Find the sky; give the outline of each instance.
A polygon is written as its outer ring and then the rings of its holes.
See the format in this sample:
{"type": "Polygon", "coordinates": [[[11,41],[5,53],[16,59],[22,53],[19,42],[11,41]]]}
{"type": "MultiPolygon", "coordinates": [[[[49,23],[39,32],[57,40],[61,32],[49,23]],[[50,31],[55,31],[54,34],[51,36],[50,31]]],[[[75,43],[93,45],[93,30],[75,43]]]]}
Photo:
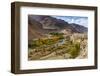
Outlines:
{"type": "Polygon", "coordinates": [[[58,19],[61,19],[69,23],[75,23],[83,26],[88,27],[88,17],[84,17],[76,16],[51,16],[58,19]]]}

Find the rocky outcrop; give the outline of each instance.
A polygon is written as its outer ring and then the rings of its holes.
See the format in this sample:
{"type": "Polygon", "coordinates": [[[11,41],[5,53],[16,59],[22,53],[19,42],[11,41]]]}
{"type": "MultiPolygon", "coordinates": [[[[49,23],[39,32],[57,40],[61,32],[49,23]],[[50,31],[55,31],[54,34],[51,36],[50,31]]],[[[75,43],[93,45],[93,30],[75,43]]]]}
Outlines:
{"type": "Polygon", "coordinates": [[[88,56],[88,51],[87,40],[86,39],[84,40],[80,43],[80,52],[78,56],[77,55],[77,59],[81,59],[89,57],[88,56]]]}

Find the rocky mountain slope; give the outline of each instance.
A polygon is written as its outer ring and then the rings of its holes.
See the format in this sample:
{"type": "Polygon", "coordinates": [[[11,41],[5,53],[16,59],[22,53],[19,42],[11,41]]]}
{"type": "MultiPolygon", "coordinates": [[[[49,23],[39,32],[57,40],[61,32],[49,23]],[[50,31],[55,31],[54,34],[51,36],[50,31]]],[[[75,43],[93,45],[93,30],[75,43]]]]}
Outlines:
{"type": "Polygon", "coordinates": [[[64,20],[54,18],[50,16],[41,16],[33,15],[29,15],[28,18],[28,23],[29,27],[28,25],[29,34],[28,32],[29,36],[28,35],[29,39],[30,40],[34,38],[44,37],[45,35],[46,34],[52,32],[59,32],[63,30],[65,30],[70,33],[82,33],[87,32],[87,28],[83,26],[76,24],[72,23],[74,24],[69,24],[69,23],[64,21],[64,20]]]}

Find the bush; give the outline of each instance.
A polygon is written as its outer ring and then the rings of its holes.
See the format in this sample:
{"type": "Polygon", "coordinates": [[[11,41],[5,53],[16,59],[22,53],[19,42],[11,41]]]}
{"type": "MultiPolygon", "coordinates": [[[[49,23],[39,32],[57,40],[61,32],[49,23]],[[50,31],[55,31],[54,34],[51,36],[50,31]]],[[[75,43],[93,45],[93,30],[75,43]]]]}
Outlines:
{"type": "Polygon", "coordinates": [[[80,44],[78,43],[76,43],[71,46],[70,47],[68,50],[70,50],[68,52],[71,56],[71,58],[73,58],[77,57],[80,51],[80,44]]]}
{"type": "Polygon", "coordinates": [[[49,34],[58,36],[59,35],[63,35],[63,33],[51,32],[53,33],[49,33],[49,34]]]}
{"type": "Polygon", "coordinates": [[[59,37],[54,37],[51,39],[40,39],[34,40],[29,44],[28,45],[29,48],[34,48],[46,45],[51,45],[55,43],[59,40],[59,37]]]}

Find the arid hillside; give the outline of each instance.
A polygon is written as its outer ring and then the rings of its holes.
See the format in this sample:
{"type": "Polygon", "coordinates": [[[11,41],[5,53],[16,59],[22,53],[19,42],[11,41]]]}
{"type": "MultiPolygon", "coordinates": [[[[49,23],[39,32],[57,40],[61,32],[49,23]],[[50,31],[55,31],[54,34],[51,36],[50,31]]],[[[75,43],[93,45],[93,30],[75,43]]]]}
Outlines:
{"type": "Polygon", "coordinates": [[[28,35],[29,39],[30,40],[36,38],[44,37],[44,34],[47,34],[51,32],[58,32],[64,30],[65,30],[70,33],[82,33],[87,32],[87,28],[83,26],[76,24],[69,24],[69,23],[64,21],[64,20],[54,18],[50,16],[38,16],[34,15],[36,16],[30,15],[28,17],[28,23],[29,27],[28,25],[29,34],[28,32],[29,36],[28,35]]]}
{"type": "Polygon", "coordinates": [[[48,60],[57,59],[80,59],[87,58],[88,52],[87,47],[88,49],[87,42],[88,38],[87,37],[87,31],[88,31],[87,27],[82,26],[74,23],[70,23],[70,24],[67,22],[63,20],[54,18],[50,16],[39,16],[29,15],[28,18],[28,49],[29,47],[28,52],[28,60],[45,60],[50,59],[48,60]]]}

